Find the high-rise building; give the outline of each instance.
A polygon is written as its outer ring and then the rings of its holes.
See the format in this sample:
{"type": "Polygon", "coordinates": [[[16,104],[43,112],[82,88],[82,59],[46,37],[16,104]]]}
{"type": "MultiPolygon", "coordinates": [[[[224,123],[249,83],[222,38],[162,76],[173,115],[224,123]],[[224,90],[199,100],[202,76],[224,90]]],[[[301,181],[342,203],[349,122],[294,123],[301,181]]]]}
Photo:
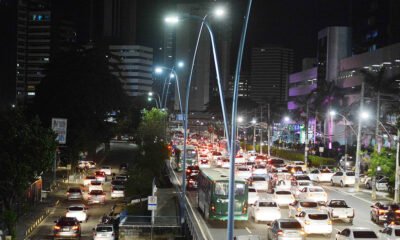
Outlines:
{"type": "Polygon", "coordinates": [[[268,46],[262,47],[253,48],[251,54],[251,99],[260,104],[265,103],[269,99],[275,99],[276,102],[283,103],[287,102],[287,86],[288,76],[293,70],[293,50],[287,48],[272,46],[268,46]]]}
{"type": "Polygon", "coordinates": [[[337,71],[339,64],[340,59],[347,57],[351,55],[351,29],[348,27],[344,27],[328,27],[318,32],[317,59],[317,67],[318,71],[317,84],[321,85],[322,82],[327,81],[336,81],[338,72],[337,71]]]}
{"type": "Polygon", "coordinates": [[[380,48],[396,43],[400,42],[400,1],[396,0],[351,0],[351,15],[353,34],[353,52],[357,54],[374,51],[380,48]]]}
{"type": "Polygon", "coordinates": [[[13,0],[0,0],[0,59],[0,70],[1,74],[0,81],[0,109],[11,105],[15,103],[15,86],[16,64],[16,54],[17,32],[16,28],[17,24],[17,1],[13,0]]]}
{"type": "Polygon", "coordinates": [[[16,80],[16,95],[17,101],[28,101],[35,96],[37,86],[46,75],[46,65],[50,62],[51,46],[51,14],[49,1],[45,0],[18,0],[17,20],[17,37],[16,80]]]}
{"type": "Polygon", "coordinates": [[[109,67],[112,74],[118,77],[122,84],[123,88],[126,92],[128,96],[133,97],[147,95],[148,92],[152,91],[152,86],[153,82],[152,77],[153,55],[153,49],[148,47],[136,45],[110,45],[109,49],[112,55],[119,57],[120,59],[110,58],[110,60],[113,64],[109,67]],[[114,68],[115,64],[119,67],[114,68]]]}
{"type": "Polygon", "coordinates": [[[104,3],[103,9],[104,13],[103,18],[103,38],[112,44],[124,44],[131,45],[136,43],[136,0],[104,0],[103,5],[104,3]]]}
{"type": "MultiPolygon", "coordinates": [[[[218,89],[209,34],[208,30],[204,26],[197,54],[190,92],[189,110],[196,112],[204,111],[212,96],[219,94],[218,89]]],[[[164,57],[164,62],[169,68],[174,65],[176,60],[183,60],[188,67],[179,76],[180,79],[188,79],[190,67],[193,56],[193,50],[197,40],[200,26],[199,21],[182,21],[174,28],[168,27],[164,35],[164,47],[163,51],[164,57]]],[[[216,41],[218,58],[220,69],[223,92],[227,91],[230,74],[230,59],[229,55],[230,51],[231,33],[231,24],[229,18],[219,19],[214,19],[210,15],[208,20],[212,26],[214,35],[216,41]],[[212,25],[213,21],[218,21],[218,24],[212,25]],[[219,27],[214,25],[222,25],[225,27],[219,27]]],[[[175,10],[180,13],[184,13],[201,17],[209,13],[217,4],[212,1],[181,1],[185,3],[178,3],[175,10]]],[[[186,82],[182,81],[181,87],[182,101],[185,101],[186,82]]],[[[179,110],[179,103],[177,94],[175,94],[174,109],[179,110]]],[[[218,4],[222,4],[226,7],[230,7],[228,3],[218,2],[218,4]]]]}

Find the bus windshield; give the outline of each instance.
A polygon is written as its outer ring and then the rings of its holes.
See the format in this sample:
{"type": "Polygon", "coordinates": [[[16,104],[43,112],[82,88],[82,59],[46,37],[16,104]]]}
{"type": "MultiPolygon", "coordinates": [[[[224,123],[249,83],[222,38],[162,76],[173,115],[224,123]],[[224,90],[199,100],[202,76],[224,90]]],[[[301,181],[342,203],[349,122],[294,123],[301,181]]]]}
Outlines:
{"type": "MultiPolygon", "coordinates": [[[[229,193],[229,183],[227,182],[216,182],[215,185],[215,194],[218,195],[223,196],[227,196],[229,193]]],[[[236,183],[235,186],[235,194],[236,196],[240,196],[244,195],[245,191],[245,184],[243,183],[236,183]]]]}
{"type": "Polygon", "coordinates": [[[195,158],[197,153],[196,151],[191,149],[187,149],[187,158],[195,158]]]}

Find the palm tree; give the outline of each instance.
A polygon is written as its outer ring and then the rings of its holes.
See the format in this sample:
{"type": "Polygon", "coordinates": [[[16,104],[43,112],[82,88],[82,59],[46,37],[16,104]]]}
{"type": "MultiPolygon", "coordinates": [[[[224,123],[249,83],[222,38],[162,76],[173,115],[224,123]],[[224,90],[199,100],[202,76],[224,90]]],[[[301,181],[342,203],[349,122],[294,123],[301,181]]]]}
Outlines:
{"type": "Polygon", "coordinates": [[[364,77],[364,82],[371,86],[375,96],[376,102],[376,112],[375,135],[375,139],[377,146],[377,150],[379,154],[381,147],[381,140],[379,134],[379,126],[381,110],[381,101],[382,96],[386,96],[392,98],[400,93],[398,86],[396,84],[396,80],[400,78],[400,75],[390,76],[386,76],[387,68],[383,66],[376,72],[370,71],[366,69],[363,69],[360,71],[364,77]]]}

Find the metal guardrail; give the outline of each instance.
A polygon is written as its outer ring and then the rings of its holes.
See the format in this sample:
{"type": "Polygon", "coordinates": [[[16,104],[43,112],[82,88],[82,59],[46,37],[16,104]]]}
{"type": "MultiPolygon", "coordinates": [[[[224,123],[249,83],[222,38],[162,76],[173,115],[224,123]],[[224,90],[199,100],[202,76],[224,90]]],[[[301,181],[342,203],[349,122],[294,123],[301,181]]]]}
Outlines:
{"type": "MultiPolygon", "coordinates": [[[[200,224],[196,216],[192,206],[186,195],[185,198],[185,205],[184,214],[185,222],[187,227],[190,232],[192,239],[197,240],[208,240],[212,239],[212,237],[205,233],[200,226],[200,224]]],[[[181,193],[182,192],[177,175],[175,173],[170,164],[170,160],[166,160],[166,161],[168,168],[169,173],[169,177],[171,181],[175,187],[177,193],[181,193]]],[[[181,199],[179,196],[179,201],[181,201],[181,199]]]]}

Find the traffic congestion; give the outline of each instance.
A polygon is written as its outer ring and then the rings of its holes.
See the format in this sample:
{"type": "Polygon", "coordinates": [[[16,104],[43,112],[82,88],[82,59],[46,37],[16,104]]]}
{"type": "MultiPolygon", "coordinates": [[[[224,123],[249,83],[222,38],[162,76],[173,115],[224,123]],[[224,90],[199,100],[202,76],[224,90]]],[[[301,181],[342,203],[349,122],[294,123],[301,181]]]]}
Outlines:
{"type": "MultiPolygon", "coordinates": [[[[362,226],[353,222],[358,214],[366,215],[366,211],[360,212],[345,199],[332,197],[331,190],[341,189],[348,191],[353,189],[355,182],[355,173],[349,169],[343,169],[338,166],[308,167],[303,161],[289,161],[253,151],[246,151],[240,147],[235,158],[235,201],[234,218],[236,222],[242,222],[263,225],[268,230],[261,235],[237,235],[236,239],[374,239],[400,239],[400,226],[397,225],[400,219],[400,210],[399,206],[388,201],[377,201],[368,208],[370,220],[376,227],[362,226]]],[[[191,195],[192,202],[209,226],[214,222],[227,220],[228,215],[228,186],[230,165],[225,140],[211,139],[194,133],[188,140],[187,147],[187,156],[186,181],[186,186],[191,195]]],[[[172,149],[171,166],[179,174],[182,169],[183,142],[182,135],[172,137],[171,147],[172,149]]],[[[369,190],[371,183],[371,177],[361,176],[361,183],[364,188],[369,190]]],[[[385,181],[376,181],[376,185],[380,184],[379,191],[387,191],[389,186],[383,187],[385,181]]]]}

